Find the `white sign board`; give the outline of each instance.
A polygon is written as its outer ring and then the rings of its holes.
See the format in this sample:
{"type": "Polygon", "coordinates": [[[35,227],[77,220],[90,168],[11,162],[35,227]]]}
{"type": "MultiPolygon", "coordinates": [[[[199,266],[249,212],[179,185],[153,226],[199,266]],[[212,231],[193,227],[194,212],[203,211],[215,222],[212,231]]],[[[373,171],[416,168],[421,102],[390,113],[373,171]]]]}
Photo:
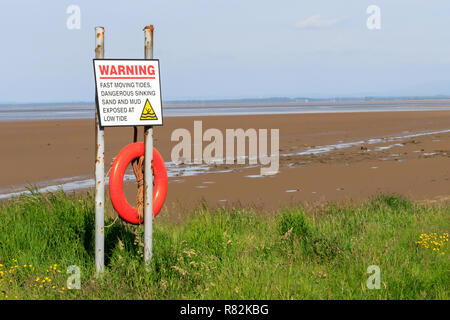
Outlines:
{"type": "Polygon", "coordinates": [[[159,60],[124,60],[102,59],[94,59],[94,68],[97,96],[97,102],[100,125],[105,127],[112,126],[137,126],[162,125],[162,103],[160,85],[159,60]]]}

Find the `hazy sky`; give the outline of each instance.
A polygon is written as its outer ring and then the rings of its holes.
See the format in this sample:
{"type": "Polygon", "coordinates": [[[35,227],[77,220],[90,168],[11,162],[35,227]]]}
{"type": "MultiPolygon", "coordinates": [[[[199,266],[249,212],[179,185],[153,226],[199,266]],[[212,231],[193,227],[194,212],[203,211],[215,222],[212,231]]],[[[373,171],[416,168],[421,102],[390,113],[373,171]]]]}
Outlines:
{"type": "Polygon", "coordinates": [[[160,58],[163,99],[268,97],[273,96],[302,96],[421,95],[450,94],[450,0],[342,0],[288,1],[242,0],[102,1],[73,0],[69,1],[0,0],[1,71],[0,102],[37,102],[92,101],[94,96],[94,84],[92,60],[94,56],[94,26],[106,27],[105,58],[143,58],[143,26],[155,24],[155,58],[160,58]],[[365,24],[369,15],[365,11],[370,4],[381,7],[381,30],[369,30],[365,24]],[[69,5],[78,5],[81,11],[81,28],[70,30],[65,26],[70,15],[66,12],[69,5]]]}

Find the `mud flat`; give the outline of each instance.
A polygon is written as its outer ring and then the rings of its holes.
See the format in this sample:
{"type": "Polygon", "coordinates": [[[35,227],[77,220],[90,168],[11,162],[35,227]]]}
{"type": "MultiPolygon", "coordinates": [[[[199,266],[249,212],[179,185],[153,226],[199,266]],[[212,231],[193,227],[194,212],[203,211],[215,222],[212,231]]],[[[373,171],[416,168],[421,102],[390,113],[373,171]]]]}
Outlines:
{"type": "MultiPolygon", "coordinates": [[[[270,210],[282,205],[301,202],[316,203],[338,200],[348,200],[359,201],[380,192],[401,193],[418,200],[439,201],[450,196],[450,111],[406,111],[398,112],[331,113],[315,114],[214,116],[188,117],[165,117],[164,126],[155,128],[155,145],[160,151],[166,161],[170,162],[171,149],[177,142],[170,141],[171,133],[178,128],[185,128],[193,132],[193,120],[202,120],[203,129],[216,128],[224,132],[226,128],[280,129],[280,172],[272,176],[260,176],[260,166],[239,165],[191,166],[170,164],[169,191],[165,209],[169,211],[176,207],[189,208],[204,200],[212,205],[251,205],[270,210]]],[[[94,157],[94,120],[62,120],[11,122],[3,122],[0,127],[0,196],[15,192],[23,192],[25,184],[34,184],[42,187],[70,183],[73,190],[88,188],[93,177],[94,157]]],[[[106,128],[106,169],[121,148],[132,141],[133,128],[106,128]]],[[[126,193],[131,202],[134,197],[135,185],[131,182],[126,184],[126,193]]]]}

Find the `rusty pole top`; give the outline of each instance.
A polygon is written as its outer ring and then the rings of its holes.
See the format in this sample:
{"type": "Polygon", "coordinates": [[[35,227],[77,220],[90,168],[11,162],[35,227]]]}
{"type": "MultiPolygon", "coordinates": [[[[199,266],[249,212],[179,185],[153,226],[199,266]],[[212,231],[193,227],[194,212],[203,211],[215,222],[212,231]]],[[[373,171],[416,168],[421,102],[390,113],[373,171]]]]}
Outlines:
{"type": "Polygon", "coordinates": [[[148,25],[150,26],[147,26],[143,29],[145,34],[145,50],[144,55],[146,59],[153,59],[153,38],[154,26],[152,25],[148,25]]]}
{"type": "Polygon", "coordinates": [[[98,59],[103,59],[104,55],[104,27],[97,27],[95,28],[96,36],[96,46],[95,51],[97,60],[98,59]]]}

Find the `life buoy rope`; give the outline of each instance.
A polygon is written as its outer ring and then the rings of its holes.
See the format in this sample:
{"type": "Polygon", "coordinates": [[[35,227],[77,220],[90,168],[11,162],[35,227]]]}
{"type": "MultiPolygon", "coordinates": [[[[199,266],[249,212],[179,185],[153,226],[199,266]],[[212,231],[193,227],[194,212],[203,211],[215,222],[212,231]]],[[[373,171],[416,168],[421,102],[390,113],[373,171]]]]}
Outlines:
{"type": "MultiPolygon", "coordinates": [[[[141,162],[145,152],[145,147],[143,142],[136,142],[128,145],[120,151],[112,164],[109,181],[109,190],[112,203],[115,209],[123,220],[133,224],[143,224],[143,219],[139,215],[138,210],[130,205],[126,199],[123,190],[123,180],[127,167],[133,160],[138,158],[141,162]]],[[[157,215],[161,209],[166,197],[168,184],[167,173],[163,158],[157,150],[153,147],[153,168],[154,176],[153,199],[153,216],[157,215]]]]}

